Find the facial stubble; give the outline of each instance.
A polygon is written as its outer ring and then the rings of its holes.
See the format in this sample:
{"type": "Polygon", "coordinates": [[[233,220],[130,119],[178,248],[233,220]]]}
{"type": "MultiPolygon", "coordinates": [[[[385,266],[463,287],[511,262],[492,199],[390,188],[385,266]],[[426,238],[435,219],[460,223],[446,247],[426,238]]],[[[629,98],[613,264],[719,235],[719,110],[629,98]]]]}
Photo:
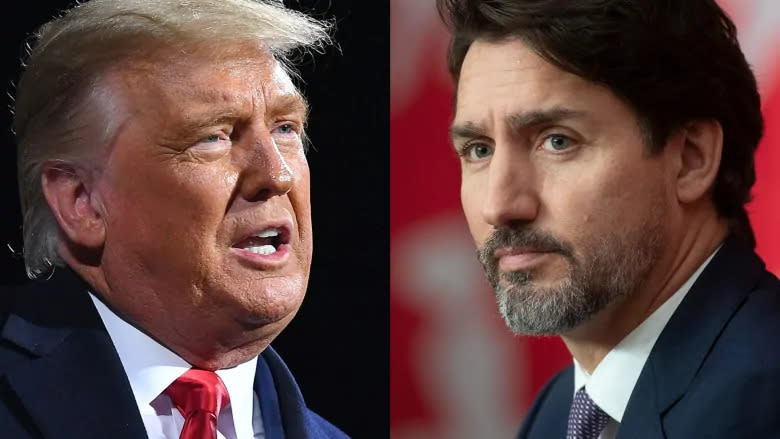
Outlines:
{"type": "Polygon", "coordinates": [[[509,327],[517,334],[532,335],[554,335],[564,333],[578,326],[606,307],[629,296],[645,281],[660,255],[663,210],[660,203],[654,203],[643,220],[630,229],[613,229],[586,240],[578,245],[579,252],[575,254],[573,245],[546,232],[525,227],[496,229],[478,250],[478,257],[496,294],[499,310],[509,327]],[[563,258],[567,267],[567,275],[557,280],[549,281],[543,286],[540,279],[541,269],[533,268],[501,273],[495,251],[505,247],[526,248],[548,253],[563,258]]]}

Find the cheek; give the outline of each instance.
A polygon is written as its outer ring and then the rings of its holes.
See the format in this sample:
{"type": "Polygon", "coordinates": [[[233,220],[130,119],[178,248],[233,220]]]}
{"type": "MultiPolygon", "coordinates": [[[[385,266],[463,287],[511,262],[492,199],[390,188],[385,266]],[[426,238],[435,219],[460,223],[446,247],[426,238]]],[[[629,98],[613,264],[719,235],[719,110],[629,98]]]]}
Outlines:
{"type": "Polygon", "coordinates": [[[170,176],[164,176],[161,180],[161,184],[167,186],[160,192],[165,196],[171,199],[171,202],[184,209],[189,210],[188,215],[200,211],[206,216],[214,216],[214,220],[220,219],[223,215],[215,215],[219,213],[225,213],[239,177],[237,172],[224,169],[220,166],[202,165],[189,165],[170,173],[170,176]]]}
{"type": "Polygon", "coordinates": [[[560,233],[568,234],[573,241],[586,240],[605,234],[630,229],[641,223],[654,207],[661,182],[657,175],[653,175],[647,168],[618,166],[608,166],[600,172],[580,172],[576,177],[561,181],[548,181],[545,187],[547,194],[547,207],[552,218],[558,219],[556,227],[560,233]]]}
{"type": "MultiPolygon", "coordinates": [[[[205,164],[188,164],[173,166],[150,165],[138,169],[138,173],[131,178],[118,178],[114,188],[111,206],[107,206],[107,212],[115,227],[114,234],[122,234],[122,240],[135,247],[155,249],[160,257],[172,257],[171,253],[189,254],[193,256],[204,251],[213,242],[224,215],[237,175],[205,164]]],[[[147,252],[147,257],[153,257],[152,252],[147,252]]]]}
{"type": "Polygon", "coordinates": [[[486,239],[492,228],[484,219],[482,213],[482,205],[485,195],[481,189],[487,186],[480,183],[479,177],[474,175],[468,176],[463,175],[462,178],[460,194],[463,211],[471,234],[476,244],[479,245],[486,239]]]}
{"type": "Polygon", "coordinates": [[[310,209],[310,172],[307,160],[303,154],[302,154],[291,157],[287,162],[295,179],[293,187],[290,193],[291,197],[295,197],[297,203],[304,207],[308,212],[310,209]]]}
{"type": "Polygon", "coordinates": [[[310,256],[311,250],[313,238],[312,233],[310,196],[310,173],[307,161],[304,155],[300,154],[293,157],[287,162],[295,176],[294,185],[288,195],[298,229],[301,241],[308,250],[310,256]]]}
{"type": "Polygon", "coordinates": [[[294,187],[291,193],[294,192],[293,195],[298,196],[308,205],[310,194],[310,179],[311,179],[309,166],[305,156],[301,153],[294,156],[286,161],[295,178],[294,187]]]}
{"type": "MultiPolygon", "coordinates": [[[[140,198],[147,197],[154,206],[148,206],[155,210],[159,219],[173,226],[191,229],[196,228],[203,232],[213,229],[222,221],[237,179],[237,175],[212,166],[199,165],[188,165],[156,176],[156,188],[150,193],[140,194],[140,198]]],[[[147,215],[154,215],[155,211],[148,211],[147,215]]]]}

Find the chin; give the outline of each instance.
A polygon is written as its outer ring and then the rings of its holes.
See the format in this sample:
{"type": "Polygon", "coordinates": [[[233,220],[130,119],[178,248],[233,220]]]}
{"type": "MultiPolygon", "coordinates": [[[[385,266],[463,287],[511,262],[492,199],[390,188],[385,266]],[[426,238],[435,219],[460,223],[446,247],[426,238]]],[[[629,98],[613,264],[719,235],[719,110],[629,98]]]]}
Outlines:
{"type": "Polygon", "coordinates": [[[267,306],[258,307],[249,309],[244,314],[242,320],[245,324],[256,327],[269,326],[287,325],[297,313],[301,303],[287,305],[283,307],[275,307],[271,309],[267,306]]]}
{"type": "Polygon", "coordinates": [[[258,293],[257,290],[250,291],[244,296],[244,300],[239,301],[236,306],[240,307],[239,314],[242,315],[242,321],[246,324],[253,326],[258,326],[282,323],[287,324],[295,315],[301,306],[304,296],[303,292],[298,290],[293,290],[281,291],[277,289],[270,289],[264,288],[262,292],[258,293]]]}
{"type": "Polygon", "coordinates": [[[243,324],[246,329],[241,339],[244,339],[239,343],[242,347],[238,349],[251,356],[257,355],[273,342],[278,335],[285,329],[297,313],[293,312],[279,319],[269,322],[267,316],[253,315],[247,316],[243,324]]]}
{"type": "Polygon", "coordinates": [[[248,320],[263,323],[271,323],[285,318],[289,315],[295,313],[302,303],[305,293],[307,277],[299,273],[270,274],[262,271],[249,271],[244,267],[229,266],[212,284],[211,290],[216,292],[221,297],[217,301],[233,310],[232,314],[244,317],[248,320]]]}

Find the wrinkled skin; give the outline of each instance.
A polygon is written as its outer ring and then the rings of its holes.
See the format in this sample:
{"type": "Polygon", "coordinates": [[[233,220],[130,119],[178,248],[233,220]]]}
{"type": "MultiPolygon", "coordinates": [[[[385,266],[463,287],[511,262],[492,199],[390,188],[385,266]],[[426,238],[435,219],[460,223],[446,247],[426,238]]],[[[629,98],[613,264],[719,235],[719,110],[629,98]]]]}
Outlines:
{"type": "Polygon", "coordinates": [[[112,69],[104,79],[124,119],[89,192],[89,203],[100,217],[104,236],[99,266],[79,270],[118,313],[193,364],[212,369],[238,364],[258,354],[289,323],[301,305],[307,284],[312,252],[308,167],[302,140],[307,107],[285,71],[266,51],[248,45],[228,52],[198,53],[188,58],[170,58],[165,62],[136,60],[112,69]],[[234,247],[243,237],[268,225],[286,224],[289,229],[288,253],[279,260],[265,262],[249,259],[234,247]]]}

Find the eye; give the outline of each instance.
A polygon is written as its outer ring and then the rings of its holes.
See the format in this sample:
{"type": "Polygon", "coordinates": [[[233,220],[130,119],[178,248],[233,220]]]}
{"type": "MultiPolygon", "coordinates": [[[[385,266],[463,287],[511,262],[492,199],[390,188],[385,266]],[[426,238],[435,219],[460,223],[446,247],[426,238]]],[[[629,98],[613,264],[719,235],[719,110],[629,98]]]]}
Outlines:
{"type": "Polygon", "coordinates": [[[541,147],[547,151],[556,152],[560,152],[568,150],[575,146],[575,142],[570,138],[566,136],[558,134],[553,134],[544,138],[543,142],[541,147]]]}
{"type": "Polygon", "coordinates": [[[223,132],[214,133],[202,138],[195,143],[192,147],[195,150],[211,151],[212,150],[221,150],[225,148],[229,148],[231,144],[230,134],[223,132]]]}
{"type": "Polygon", "coordinates": [[[297,134],[296,129],[296,127],[291,123],[285,123],[280,125],[274,130],[280,134],[288,135],[289,134],[297,134]]]}
{"type": "Polygon", "coordinates": [[[465,157],[468,161],[479,161],[484,159],[492,155],[493,151],[493,147],[484,143],[473,143],[465,146],[461,152],[461,156],[465,157]]]}
{"type": "Polygon", "coordinates": [[[217,142],[220,140],[222,140],[220,135],[218,134],[212,134],[200,140],[201,143],[212,143],[217,142]]]}

